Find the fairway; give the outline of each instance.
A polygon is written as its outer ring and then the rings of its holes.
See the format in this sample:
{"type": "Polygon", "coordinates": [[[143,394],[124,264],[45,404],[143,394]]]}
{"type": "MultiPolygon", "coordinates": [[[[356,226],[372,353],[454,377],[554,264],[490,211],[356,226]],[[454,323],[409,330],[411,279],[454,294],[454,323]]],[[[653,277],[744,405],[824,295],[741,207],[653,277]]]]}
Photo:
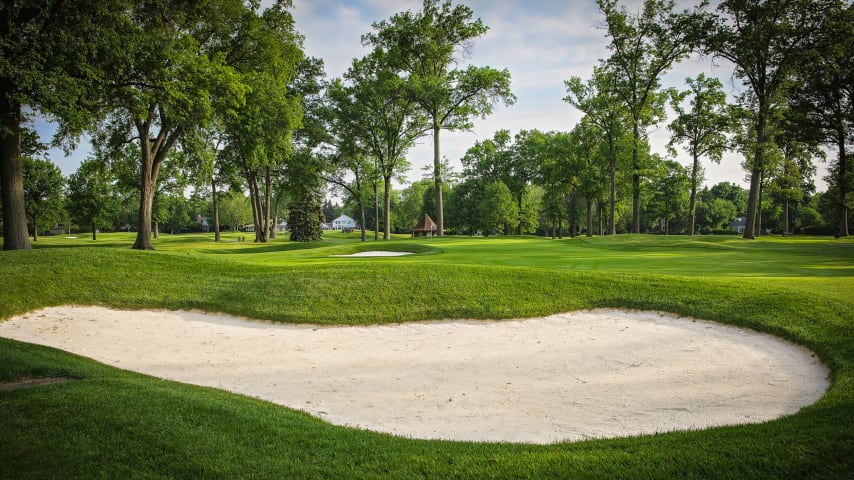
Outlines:
{"type": "MultiPolygon", "coordinates": [[[[6,283],[0,308],[5,319],[50,306],[91,305],[130,310],[196,310],[306,326],[293,328],[351,331],[352,340],[324,353],[344,365],[360,351],[379,352],[378,347],[362,348],[356,339],[375,328],[423,328],[453,324],[450,320],[509,320],[519,331],[507,345],[496,344],[480,371],[497,370],[501,358],[512,358],[509,345],[553,341],[562,336],[538,333],[529,319],[585,309],[623,309],[658,312],[712,321],[775,336],[809,349],[829,370],[829,388],[817,402],[805,401],[778,419],[734,420],[717,429],[695,424],[683,432],[662,433],[675,428],[659,428],[639,437],[577,441],[580,437],[516,438],[513,443],[418,440],[332,425],[299,411],[311,412],[334,423],[365,425],[360,421],[336,421],[326,403],[335,395],[301,398],[291,409],[205,387],[189,386],[126,372],[132,365],[107,365],[52,349],[0,338],[0,382],[51,377],[73,378],[77,381],[0,392],[0,425],[7,448],[0,456],[0,478],[40,478],[61,471],[65,477],[118,476],[143,470],[149,476],[247,476],[249,469],[261,477],[412,477],[426,477],[567,478],[708,476],[769,478],[807,476],[837,478],[851,467],[854,437],[849,427],[854,406],[852,321],[854,276],[854,241],[819,238],[774,238],[746,241],[732,237],[677,237],[631,236],[554,240],[530,237],[413,239],[361,243],[344,234],[332,234],[323,242],[300,244],[277,240],[265,245],[238,243],[229,238],[218,244],[203,235],[162,236],[154,252],[130,251],[127,235],[104,235],[102,240],[46,238],[32,252],[2,252],[0,270],[6,283]],[[376,250],[412,253],[393,257],[333,257],[376,250]]],[[[617,347],[617,360],[642,346],[670,358],[666,349],[637,337],[636,347],[617,347]]],[[[441,381],[429,388],[446,403],[465,402],[463,390],[443,391],[441,381]]],[[[161,363],[176,359],[185,335],[178,335],[161,363]]],[[[535,361],[519,388],[534,386],[536,368],[546,363],[535,361]]],[[[272,355],[262,355],[245,366],[273,365],[272,355]]],[[[386,371],[369,365],[356,370],[386,377],[386,371]]],[[[218,366],[213,366],[209,386],[238,391],[215,382],[218,366]]],[[[563,359],[583,341],[563,343],[563,359]]],[[[742,386],[777,383],[766,376],[760,381],[744,380],[742,386]]],[[[463,332],[460,337],[473,345],[485,341],[463,332]]],[[[395,375],[419,377],[418,371],[404,368],[395,375]]],[[[128,345],[150,345],[141,334],[128,345]]],[[[746,355],[733,354],[725,359],[746,362],[746,355]]],[[[371,401],[366,393],[342,397],[371,401]]],[[[250,343],[239,351],[265,350],[250,343]]],[[[214,353],[224,347],[214,342],[208,345],[214,353]]],[[[557,380],[565,391],[572,380],[557,380]]],[[[510,404],[528,413],[531,407],[510,404]]]]}

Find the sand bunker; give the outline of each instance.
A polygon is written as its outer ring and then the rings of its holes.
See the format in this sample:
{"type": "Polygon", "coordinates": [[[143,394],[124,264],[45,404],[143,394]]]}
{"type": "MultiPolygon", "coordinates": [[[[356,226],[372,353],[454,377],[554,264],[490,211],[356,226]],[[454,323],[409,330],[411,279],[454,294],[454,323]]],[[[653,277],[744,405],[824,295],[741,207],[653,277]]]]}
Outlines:
{"type": "Polygon", "coordinates": [[[545,318],[498,322],[454,321],[363,327],[322,327],[282,325],[190,312],[119,311],[96,307],[56,307],[37,311],[0,323],[0,336],[50,346],[86,356],[111,365],[164,378],[238,392],[311,413],[331,423],[420,438],[542,443],[644,434],[734,424],[761,422],[790,414],[816,401],[828,387],[826,368],[809,351],[774,337],[712,323],[647,312],[593,311],[556,315],[545,318]]]}
{"type": "Polygon", "coordinates": [[[396,251],[365,251],[356,253],[343,255],[331,255],[331,257],[389,257],[410,255],[414,253],[410,252],[396,251]]]}

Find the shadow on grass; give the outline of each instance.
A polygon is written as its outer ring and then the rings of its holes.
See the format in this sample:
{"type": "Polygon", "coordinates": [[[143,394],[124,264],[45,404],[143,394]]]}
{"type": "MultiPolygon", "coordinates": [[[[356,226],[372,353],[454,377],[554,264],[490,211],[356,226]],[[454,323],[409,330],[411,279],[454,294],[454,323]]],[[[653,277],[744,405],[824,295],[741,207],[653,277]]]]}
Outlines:
{"type": "Polygon", "coordinates": [[[289,243],[261,244],[248,243],[230,248],[204,249],[198,249],[198,253],[203,253],[217,255],[221,254],[236,255],[241,255],[269,253],[316,249],[330,246],[328,244],[316,242],[287,242],[289,243]]]}

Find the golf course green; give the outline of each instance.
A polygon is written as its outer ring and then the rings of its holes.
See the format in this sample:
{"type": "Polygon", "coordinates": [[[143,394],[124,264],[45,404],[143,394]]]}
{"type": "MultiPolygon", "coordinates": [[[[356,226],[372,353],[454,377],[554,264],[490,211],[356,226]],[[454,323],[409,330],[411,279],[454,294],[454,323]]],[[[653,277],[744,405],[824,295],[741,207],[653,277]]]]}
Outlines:
{"type": "Polygon", "coordinates": [[[279,237],[266,244],[239,243],[231,233],[215,244],[212,235],[162,235],[152,252],[130,250],[133,234],[102,234],[97,241],[61,236],[40,238],[32,251],[0,252],[0,320],[52,305],[95,305],[125,309],[203,310],[279,322],[331,325],[364,325],[452,319],[503,319],[533,317],[590,308],[650,310],[715,321],[775,335],[811,349],[830,369],[830,388],[819,401],[790,416],[764,423],[616,439],[542,445],[414,440],[331,425],[304,413],[215,389],[185,385],[117,369],[62,351],[0,338],[0,385],[42,378],[69,378],[75,380],[24,388],[0,388],[0,478],[844,478],[854,472],[854,240],[823,237],[763,237],[754,241],[726,235],[693,237],[633,235],[555,240],[535,237],[396,239],[384,242],[358,242],[358,234],[328,233],[322,243],[293,243],[279,237]],[[411,252],[403,257],[339,257],[372,250],[411,252]]]}

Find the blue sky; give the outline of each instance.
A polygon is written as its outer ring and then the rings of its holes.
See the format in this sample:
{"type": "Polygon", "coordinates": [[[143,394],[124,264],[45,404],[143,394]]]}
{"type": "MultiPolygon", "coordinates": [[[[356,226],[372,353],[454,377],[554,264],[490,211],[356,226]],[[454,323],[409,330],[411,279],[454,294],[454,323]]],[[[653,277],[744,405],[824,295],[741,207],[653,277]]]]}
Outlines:
{"type": "MultiPolygon", "coordinates": [[[[580,120],[581,114],[561,99],[566,95],[563,81],[573,76],[588,78],[599,60],[608,56],[606,31],[600,28],[602,17],[594,0],[463,0],[490,29],[485,35],[474,41],[468,63],[510,70],[516,103],[509,107],[499,105],[490,117],[476,120],[473,132],[443,132],[441,137],[442,153],[459,171],[459,159],[476,141],[490,138],[497,129],[507,129],[514,133],[524,129],[568,131],[580,120]]],[[[360,36],[372,30],[372,23],[388,18],[398,11],[421,9],[422,0],[294,0],[293,12],[297,28],[305,37],[306,54],[324,59],[328,78],[342,76],[354,58],[363,56],[368,52],[361,44],[360,36]]],[[[663,77],[663,85],[685,89],[684,80],[701,72],[719,77],[730,97],[738,91],[741,82],[732,78],[732,68],[719,60],[714,68],[710,60],[692,57],[677,65],[663,77]]],[[[704,162],[707,185],[728,181],[747,186],[739,155],[729,153],[720,165],[704,162]]],[[[407,175],[410,180],[421,178],[423,166],[432,164],[432,139],[428,134],[407,156],[412,166],[407,175]]],[[[665,146],[669,138],[665,122],[648,130],[653,150],[666,157],[665,146]]],[[[53,151],[52,158],[66,175],[72,173],[87,149],[82,147],[70,158],[63,158],[61,151],[53,151]]],[[[825,166],[820,163],[816,181],[820,191],[824,189],[825,166]]],[[[692,0],[677,0],[678,8],[690,8],[696,3],[692,0]]],[[[628,0],[629,10],[636,11],[641,0],[628,0]]],[[[687,165],[691,160],[681,151],[676,159],[687,165]]]]}

